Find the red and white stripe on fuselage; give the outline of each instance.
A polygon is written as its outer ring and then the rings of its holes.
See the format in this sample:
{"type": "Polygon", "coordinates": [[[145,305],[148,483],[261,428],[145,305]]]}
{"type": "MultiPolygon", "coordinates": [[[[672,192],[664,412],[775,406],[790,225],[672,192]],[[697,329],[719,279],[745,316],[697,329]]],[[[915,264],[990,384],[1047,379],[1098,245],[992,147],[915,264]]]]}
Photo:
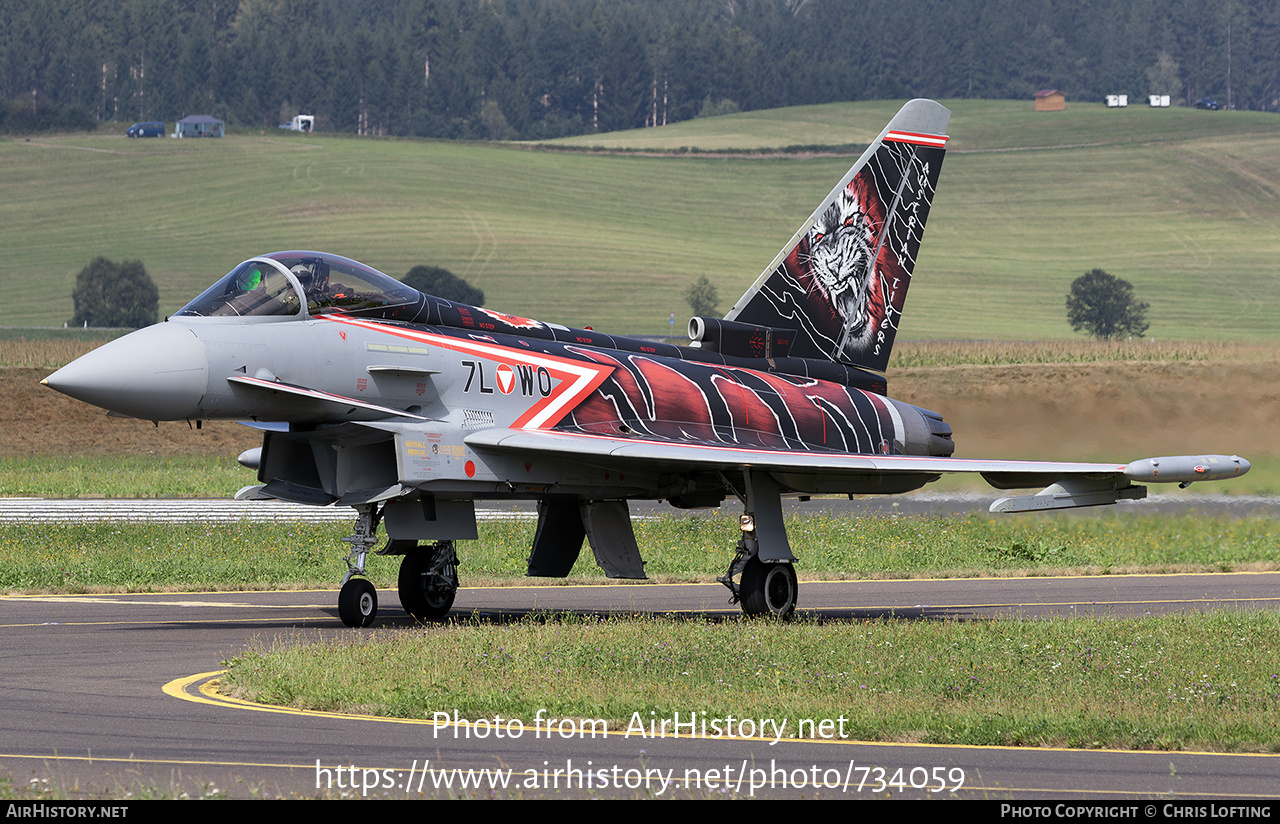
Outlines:
{"type": "Polygon", "coordinates": [[[510,428],[535,430],[552,428],[610,375],[614,368],[607,365],[567,359],[545,354],[522,351],[497,344],[446,336],[337,314],[321,316],[323,319],[494,361],[508,366],[512,363],[523,364],[535,369],[546,368],[554,382],[550,394],[537,400],[512,424],[510,428]]]}

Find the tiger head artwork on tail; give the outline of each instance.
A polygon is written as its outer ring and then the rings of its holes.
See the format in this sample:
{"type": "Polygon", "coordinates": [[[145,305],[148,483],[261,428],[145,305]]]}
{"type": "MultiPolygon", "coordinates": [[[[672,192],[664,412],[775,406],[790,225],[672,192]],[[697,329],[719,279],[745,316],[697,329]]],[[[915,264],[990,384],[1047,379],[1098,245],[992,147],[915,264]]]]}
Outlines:
{"type": "Polygon", "coordinates": [[[735,305],[725,319],[797,332],[791,355],[823,359],[885,371],[943,159],[949,110],[931,101],[911,101],[876,139],[747,293],[735,305]]]}
{"type": "Polygon", "coordinates": [[[856,348],[873,334],[886,315],[884,290],[877,287],[876,253],[879,247],[878,235],[884,224],[879,202],[866,194],[864,178],[855,177],[837,199],[822,214],[786,262],[813,297],[818,298],[819,306],[831,310],[833,323],[846,328],[846,337],[856,348]]]}

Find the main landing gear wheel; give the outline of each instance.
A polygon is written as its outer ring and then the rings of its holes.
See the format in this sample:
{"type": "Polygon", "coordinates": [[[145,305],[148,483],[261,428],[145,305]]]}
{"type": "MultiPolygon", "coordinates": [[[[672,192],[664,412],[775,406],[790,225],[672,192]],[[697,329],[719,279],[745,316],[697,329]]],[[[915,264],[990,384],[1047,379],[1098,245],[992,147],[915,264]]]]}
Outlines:
{"type": "Polygon", "coordinates": [[[351,578],[342,587],[339,598],[339,615],[345,625],[352,628],[366,627],[372,624],[377,615],[377,598],[376,589],[372,583],[363,578],[351,578]]]}
{"type": "Polygon", "coordinates": [[[416,549],[405,554],[401,564],[398,579],[399,596],[402,606],[409,615],[420,621],[438,620],[448,614],[453,605],[458,585],[457,558],[452,541],[444,541],[433,545],[416,549]]]}
{"type": "Polygon", "coordinates": [[[746,563],[741,576],[740,588],[742,608],[747,616],[771,615],[783,619],[791,617],[797,604],[798,596],[798,580],[791,563],[764,563],[757,557],[752,557],[746,563]]]}

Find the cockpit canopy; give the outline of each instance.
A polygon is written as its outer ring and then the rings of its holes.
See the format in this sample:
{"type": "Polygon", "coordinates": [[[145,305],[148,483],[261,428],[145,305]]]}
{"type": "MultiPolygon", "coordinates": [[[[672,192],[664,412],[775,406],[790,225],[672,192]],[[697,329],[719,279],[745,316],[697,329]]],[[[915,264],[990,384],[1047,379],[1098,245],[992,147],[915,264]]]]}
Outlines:
{"type": "Polygon", "coordinates": [[[413,321],[425,306],[426,299],[421,293],[380,272],[355,261],[332,254],[306,251],[286,251],[257,257],[242,263],[174,315],[192,317],[280,317],[336,313],[413,321]]]}

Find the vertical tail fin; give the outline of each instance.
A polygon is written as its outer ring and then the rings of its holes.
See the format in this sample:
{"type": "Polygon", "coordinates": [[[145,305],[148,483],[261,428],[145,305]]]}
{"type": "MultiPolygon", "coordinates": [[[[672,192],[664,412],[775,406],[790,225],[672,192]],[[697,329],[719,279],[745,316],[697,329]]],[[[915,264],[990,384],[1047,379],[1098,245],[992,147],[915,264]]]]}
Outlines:
{"type": "Polygon", "coordinates": [[[820,358],[885,371],[943,160],[950,111],[932,100],[918,99],[907,102],[758,279],[727,314],[726,319],[768,327],[792,329],[797,332],[790,354],[794,357],[820,358]]]}

